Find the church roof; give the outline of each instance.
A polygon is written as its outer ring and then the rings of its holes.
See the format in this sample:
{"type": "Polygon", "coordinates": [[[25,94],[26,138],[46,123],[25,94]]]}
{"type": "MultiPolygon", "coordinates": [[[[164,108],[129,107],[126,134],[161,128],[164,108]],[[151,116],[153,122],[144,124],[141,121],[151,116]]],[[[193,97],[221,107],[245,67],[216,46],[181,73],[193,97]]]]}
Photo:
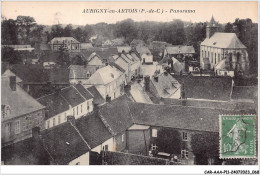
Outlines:
{"type": "Polygon", "coordinates": [[[210,27],[217,27],[216,24],[216,22],[213,16],[212,17],[209,24],[207,25],[210,27]]]}
{"type": "Polygon", "coordinates": [[[216,32],[212,37],[208,38],[207,38],[200,44],[203,45],[212,47],[221,48],[228,48],[233,49],[237,48],[242,49],[242,48],[244,49],[246,48],[243,44],[238,38],[235,33],[226,33],[216,32]]]}

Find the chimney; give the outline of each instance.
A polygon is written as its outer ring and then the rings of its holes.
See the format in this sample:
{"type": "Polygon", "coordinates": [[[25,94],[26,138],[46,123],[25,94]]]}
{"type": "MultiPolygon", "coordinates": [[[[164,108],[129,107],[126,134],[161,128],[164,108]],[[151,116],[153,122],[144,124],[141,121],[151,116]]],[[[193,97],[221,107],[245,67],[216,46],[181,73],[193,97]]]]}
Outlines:
{"type": "Polygon", "coordinates": [[[107,95],[106,98],[106,102],[110,102],[111,101],[111,97],[107,95]]]}
{"type": "Polygon", "coordinates": [[[9,79],[10,87],[12,91],[16,91],[16,76],[10,76],[9,79]]]}
{"type": "Polygon", "coordinates": [[[148,75],[144,77],[145,83],[144,81],[145,85],[145,91],[150,91],[150,76],[148,75]]]}
{"type": "Polygon", "coordinates": [[[38,139],[40,135],[40,127],[36,127],[32,128],[32,138],[36,140],[38,140],[38,139]]]}
{"type": "Polygon", "coordinates": [[[158,75],[155,75],[154,78],[155,82],[158,82],[158,78],[159,79],[158,75]]]}
{"type": "Polygon", "coordinates": [[[98,111],[98,104],[93,102],[93,111],[98,111]]]}
{"type": "Polygon", "coordinates": [[[67,118],[68,123],[69,121],[74,127],[75,125],[75,117],[71,115],[68,115],[67,118]]]}

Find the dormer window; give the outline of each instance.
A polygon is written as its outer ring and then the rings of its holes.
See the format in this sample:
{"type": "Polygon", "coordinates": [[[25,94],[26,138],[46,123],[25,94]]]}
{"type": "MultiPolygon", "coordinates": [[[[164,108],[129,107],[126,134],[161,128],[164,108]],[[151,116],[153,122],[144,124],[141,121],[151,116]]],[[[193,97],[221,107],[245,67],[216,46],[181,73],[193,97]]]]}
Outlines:
{"type": "Polygon", "coordinates": [[[111,77],[114,78],[114,74],[111,73],[111,77]]]}
{"type": "Polygon", "coordinates": [[[217,42],[214,42],[213,45],[216,45],[217,42]]]}
{"type": "Polygon", "coordinates": [[[11,112],[10,106],[6,105],[2,105],[2,114],[3,118],[5,118],[10,116],[11,112]]]}

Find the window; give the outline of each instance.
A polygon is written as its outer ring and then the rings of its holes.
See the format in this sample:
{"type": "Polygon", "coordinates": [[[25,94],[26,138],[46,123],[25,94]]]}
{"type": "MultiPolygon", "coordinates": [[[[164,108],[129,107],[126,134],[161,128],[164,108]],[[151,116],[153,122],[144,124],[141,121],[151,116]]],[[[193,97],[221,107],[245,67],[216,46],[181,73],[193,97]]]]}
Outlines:
{"type": "Polygon", "coordinates": [[[20,132],[20,120],[16,120],[18,121],[15,121],[15,134],[19,134],[20,132]]]}
{"type": "Polygon", "coordinates": [[[61,118],[62,117],[58,116],[58,124],[62,123],[61,122],[61,118]]]}
{"type": "Polygon", "coordinates": [[[73,107],[73,116],[75,116],[75,109],[73,107]]]}
{"type": "Polygon", "coordinates": [[[48,119],[47,123],[47,127],[46,125],[47,129],[50,128],[50,121],[48,119]]]}
{"type": "Polygon", "coordinates": [[[107,151],[108,151],[108,145],[105,145],[105,146],[104,150],[107,151]]]}
{"type": "Polygon", "coordinates": [[[82,103],[81,105],[81,114],[82,112],[82,103]]]}
{"type": "Polygon", "coordinates": [[[201,55],[202,53],[202,59],[203,57],[203,53],[204,53],[202,49],[201,55]]]}
{"type": "Polygon", "coordinates": [[[157,129],[152,129],[152,137],[157,137],[157,129]]]}
{"type": "Polygon", "coordinates": [[[182,135],[183,141],[187,141],[188,137],[187,132],[182,132],[182,135]]]}
{"type": "Polygon", "coordinates": [[[65,111],[64,116],[64,120],[66,123],[67,119],[67,115],[65,111]]]}
{"type": "Polygon", "coordinates": [[[78,162],[74,165],[80,165],[80,162],[78,162]]]}
{"type": "Polygon", "coordinates": [[[151,144],[151,150],[156,150],[158,148],[156,144],[151,144]]]}
{"type": "Polygon", "coordinates": [[[78,114],[78,105],[77,107],[77,116],[78,114]]]}
{"type": "Polygon", "coordinates": [[[26,117],[24,122],[23,125],[23,130],[27,130],[31,128],[32,128],[32,121],[31,117],[27,116],[29,117],[26,117]]]}
{"type": "Polygon", "coordinates": [[[90,102],[87,102],[87,110],[89,110],[90,106],[90,102]]]}
{"type": "Polygon", "coordinates": [[[53,126],[57,125],[56,124],[56,120],[57,119],[53,118],[53,126]]]}
{"type": "Polygon", "coordinates": [[[125,134],[122,134],[122,138],[121,136],[122,142],[124,142],[124,138],[125,134]]]}
{"type": "Polygon", "coordinates": [[[11,133],[11,123],[7,123],[6,125],[5,123],[5,133],[7,137],[10,137],[11,133]]]}
{"type": "Polygon", "coordinates": [[[188,159],[188,151],[186,150],[181,150],[181,158],[184,159],[188,159]]]}

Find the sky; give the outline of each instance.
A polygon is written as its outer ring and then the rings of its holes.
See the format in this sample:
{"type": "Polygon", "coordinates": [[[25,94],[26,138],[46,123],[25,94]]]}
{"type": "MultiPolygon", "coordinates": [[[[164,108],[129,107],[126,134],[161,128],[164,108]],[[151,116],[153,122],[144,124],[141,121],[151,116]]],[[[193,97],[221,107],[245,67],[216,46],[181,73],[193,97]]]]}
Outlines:
{"type": "Polygon", "coordinates": [[[234,22],[236,18],[244,19],[249,17],[254,22],[258,22],[258,6],[257,1],[245,2],[241,1],[217,2],[154,2],[82,2],[39,2],[6,2],[1,1],[2,15],[9,19],[16,19],[16,17],[20,15],[25,16],[30,16],[34,17],[37,23],[45,25],[62,24],[71,24],[78,25],[95,24],[100,22],[113,23],[129,18],[131,18],[135,21],[157,21],[164,22],[171,21],[174,19],[180,19],[184,21],[201,22],[209,21],[212,15],[214,16],[215,20],[221,23],[234,22]],[[118,11],[120,9],[137,9],[137,13],[131,10],[133,12],[121,13],[82,13],[84,9],[106,9],[118,11]],[[170,13],[171,10],[195,10],[195,13],[170,13]],[[159,13],[148,13],[151,9],[155,11],[160,8],[159,13]]]}

